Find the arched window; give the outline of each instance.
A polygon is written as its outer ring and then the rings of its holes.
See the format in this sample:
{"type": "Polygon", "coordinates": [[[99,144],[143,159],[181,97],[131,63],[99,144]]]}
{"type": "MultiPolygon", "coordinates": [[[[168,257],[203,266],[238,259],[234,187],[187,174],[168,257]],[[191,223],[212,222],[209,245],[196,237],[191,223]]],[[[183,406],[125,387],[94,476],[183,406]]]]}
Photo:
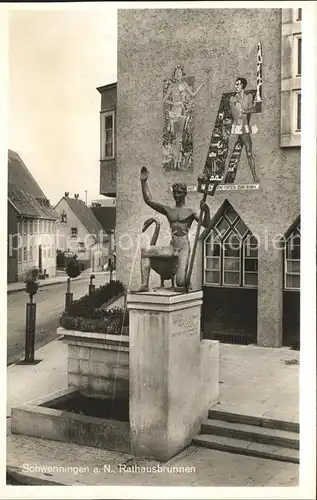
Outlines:
{"type": "Polygon", "coordinates": [[[257,240],[234,209],[230,205],[225,211],[206,238],[204,242],[204,273],[203,282],[206,286],[210,285],[244,287],[257,287],[258,259],[258,244],[257,240]]]}
{"type": "Polygon", "coordinates": [[[300,225],[299,221],[290,234],[286,237],[286,243],[284,249],[284,283],[285,289],[298,290],[300,289],[300,244],[301,240],[300,225]]]}

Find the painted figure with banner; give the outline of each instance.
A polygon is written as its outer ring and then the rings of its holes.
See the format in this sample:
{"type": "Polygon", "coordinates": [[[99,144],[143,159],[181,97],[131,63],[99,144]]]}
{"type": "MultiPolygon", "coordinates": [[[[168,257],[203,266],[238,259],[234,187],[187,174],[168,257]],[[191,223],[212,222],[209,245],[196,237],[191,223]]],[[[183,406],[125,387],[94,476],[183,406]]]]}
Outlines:
{"type": "Polygon", "coordinates": [[[238,167],[241,157],[242,150],[245,149],[248,164],[253,181],[256,185],[259,181],[255,166],[255,161],[251,136],[258,131],[256,125],[250,123],[251,117],[254,113],[260,113],[262,110],[262,104],[263,100],[262,95],[263,88],[262,71],[263,60],[262,53],[262,45],[260,41],[257,46],[257,51],[256,90],[246,90],[247,85],[247,81],[245,77],[237,77],[235,81],[235,92],[228,92],[222,94],[213,132],[211,138],[204,170],[204,175],[219,182],[220,178],[225,184],[231,184],[235,182],[238,167]],[[236,142],[231,148],[232,139],[236,142]]]}
{"type": "MultiPolygon", "coordinates": [[[[257,108],[253,102],[254,100],[252,94],[246,94],[245,89],[247,85],[247,80],[242,77],[237,77],[235,84],[235,88],[236,92],[235,95],[230,97],[229,101],[229,105],[233,120],[231,131],[231,136],[238,136],[234,148],[235,150],[239,144],[238,150],[241,151],[244,146],[249,166],[254,183],[259,183],[255,168],[255,161],[252,149],[252,143],[251,134],[257,133],[257,129],[256,125],[251,125],[250,120],[251,114],[257,112],[257,108]]],[[[229,163],[232,156],[229,154],[229,163]]]]}

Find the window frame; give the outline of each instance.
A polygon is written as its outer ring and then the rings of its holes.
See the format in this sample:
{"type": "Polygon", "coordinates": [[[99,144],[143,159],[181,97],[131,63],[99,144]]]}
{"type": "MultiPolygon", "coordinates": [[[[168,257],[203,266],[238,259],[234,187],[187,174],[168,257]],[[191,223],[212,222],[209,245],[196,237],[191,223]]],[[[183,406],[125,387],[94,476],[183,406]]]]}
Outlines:
{"type": "Polygon", "coordinates": [[[71,234],[70,235],[71,238],[77,238],[78,234],[78,228],[76,227],[71,227],[70,230],[71,234]]]}
{"type": "Polygon", "coordinates": [[[78,253],[85,253],[86,251],[85,243],[83,242],[78,242],[78,253]]]}
{"type": "Polygon", "coordinates": [[[302,45],[299,51],[299,40],[303,41],[302,40],[302,33],[300,32],[298,33],[294,33],[293,36],[293,59],[292,70],[293,76],[294,78],[298,78],[302,76],[302,60],[301,56],[299,59],[299,53],[302,54],[302,45]],[[300,72],[298,72],[299,66],[300,64],[300,72]]]}
{"type": "Polygon", "coordinates": [[[236,287],[241,286],[241,279],[242,267],[241,263],[242,245],[243,245],[241,236],[236,234],[236,232],[232,229],[228,229],[220,247],[221,249],[223,245],[223,248],[221,257],[222,263],[222,272],[221,276],[222,286],[227,287],[236,287]],[[236,236],[240,242],[238,249],[235,249],[239,252],[238,256],[226,256],[226,247],[227,241],[231,236],[233,234],[236,236]],[[225,283],[225,273],[239,274],[239,285],[231,283],[225,283]],[[227,259],[235,259],[238,263],[238,270],[234,270],[226,269],[225,264],[227,259]]]}
{"type": "MultiPolygon", "coordinates": [[[[257,257],[251,256],[246,255],[246,251],[247,241],[253,237],[255,236],[250,232],[249,232],[244,239],[243,242],[242,252],[243,254],[242,259],[243,257],[243,267],[242,271],[243,283],[243,287],[251,287],[256,288],[258,285],[258,264],[257,266],[257,270],[255,271],[246,271],[245,267],[246,261],[247,260],[256,260],[257,264],[258,262],[258,254],[257,252],[257,257]],[[245,283],[246,274],[251,275],[256,275],[256,280],[257,284],[255,285],[250,285],[245,283]]],[[[252,243],[250,243],[251,247],[252,249],[252,243]]],[[[258,241],[257,244],[258,246],[258,241]]],[[[258,247],[257,250],[258,252],[258,247]]]]}
{"type": "Polygon", "coordinates": [[[302,8],[295,8],[297,9],[292,9],[292,18],[293,22],[301,22],[302,20],[302,8]]]}
{"type": "MultiPolygon", "coordinates": [[[[247,227],[243,220],[238,214],[233,220],[233,223],[226,215],[226,213],[234,209],[230,206],[224,211],[203,241],[203,269],[202,286],[207,287],[236,288],[258,289],[258,284],[255,285],[245,284],[245,251],[246,241],[250,238],[255,237],[247,227]],[[236,236],[240,242],[239,249],[239,257],[235,257],[239,260],[239,269],[231,272],[239,273],[239,284],[227,284],[224,279],[225,267],[225,259],[229,257],[225,257],[225,244],[232,234],[236,236]],[[211,283],[206,281],[206,272],[219,272],[219,283],[211,283]],[[218,244],[220,249],[220,256],[211,255],[207,255],[206,248],[207,245],[211,245],[212,249],[214,244],[218,244]],[[216,226],[218,227],[224,217],[229,226],[222,236],[217,230],[216,226]],[[207,267],[207,258],[218,259],[218,269],[207,267]],[[235,227],[240,221],[246,226],[247,230],[243,236],[242,236],[235,227]]],[[[249,274],[256,274],[258,277],[258,270],[255,272],[246,272],[249,274]]],[[[256,259],[258,260],[258,252],[256,259]]],[[[258,247],[255,249],[258,251],[258,247]]]]}
{"type": "MultiPolygon", "coordinates": [[[[104,110],[100,112],[100,160],[103,161],[111,160],[115,159],[116,152],[115,143],[115,109],[110,109],[108,110],[104,110]],[[112,117],[112,156],[106,156],[105,146],[106,144],[106,138],[105,119],[110,116],[112,117]]],[[[106,130],[111,130],[110,128],[106,130]]]]}
{"type": "Polygon", "coordinates": [[[292,121],[293,129],[293,134],[301,134],[301,128],[297,127],[299,121],[301,127],[301,104],[300,107],[300,114],[298,111],[299,106],[297,105],[299,104],[298,100],[298,96],[301,96],[301,90],[295,90],[293,93],[293,103],[292,107],[293,113],[292,121]]]}
{"type": "Polygon", "coordinates": [[[284,247],[284,251],[283,262],[284,264],[283,275],[284,291],[291,291],[300,292],[301,286],[301,275],[300,270],[297,272],[288,272],[288,262],[292,261],[299,262],[299,269],[301,265],[301,258],[297,259],[287,259],[288,247],[288,243],[294,236],[298,236],[300,240],[301,245],[301,240],[300,223],[298,223],[288,236],[285,242],[284,247]],[[300,282],[299,287],[291,287],[287,286],[287,276],[299,276],[300,282]]]}
{"type": "Polygon", "coordinates": [[[212,230],[205,239],[203,243],[203,285],[205,282],[205,273],[208,272],[217,272],[219,276],[219,282],[217,283],[210,284],[206,284],[206,286],[222,286],[221,283],[222,266],[221,255],[221,242],[219,237],[213,228],[212,230]],[[214,238],[215,242],[219,245],[220,249],[220,255],[218,256],[210,255],[206,255],[206,245],[212,245],[212,243],[206,243],[207,239],[211,236],[212,231],[214,231],[214,238]],[[207,260],[208,258],[217,259],[218,264],[217,269],[207,267],[207,260]]]}
{"type": "MultiPolygon", "coordinates": [[[[297,127],[297,95],[302,91],[301,78],[301,74],[298,74],[299,39],[302,39],[302,19],[299,18],[298,9],[282,9],[281,38],[281,95],[280,132],[280,147],[301,147],[301,132],[297,127]]],[[[302,71],[302,61],[300,70],[302,71]]]]}

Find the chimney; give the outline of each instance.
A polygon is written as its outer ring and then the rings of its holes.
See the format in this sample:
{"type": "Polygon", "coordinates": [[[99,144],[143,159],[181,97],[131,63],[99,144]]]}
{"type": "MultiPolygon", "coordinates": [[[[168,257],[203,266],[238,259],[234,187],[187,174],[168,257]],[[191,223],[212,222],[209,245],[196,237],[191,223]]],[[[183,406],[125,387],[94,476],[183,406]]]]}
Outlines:
{"type": "Polygon", "coordinates": [[[69,197],[69,192],[65,192],[65,196],[66,198],[69,197]]]}
{"type": "Polygon", "coordinates": [[[78,199],[79,198],[79,194],[77,193],[75,193],[74,196],[75,199],[78,199]]]}

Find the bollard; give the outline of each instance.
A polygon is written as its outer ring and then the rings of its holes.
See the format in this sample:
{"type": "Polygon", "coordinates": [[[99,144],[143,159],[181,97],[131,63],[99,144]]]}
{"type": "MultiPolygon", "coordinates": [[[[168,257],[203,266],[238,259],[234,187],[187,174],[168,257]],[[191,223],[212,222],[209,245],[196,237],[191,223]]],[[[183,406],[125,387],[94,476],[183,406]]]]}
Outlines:
{"type": "Polygon", "coordinates": [[[37,292],[38,288],[38,284],[34,278],[30,278],[26,280],[26,291],[29,295],[29,301],[26,305],[26,316],[25,339],[25,355],[24,360],[16,364],[37,364],[42,360],[35,360],[35,337],[36,315],[36,303],[33,302],[33,297],[37,292]]]}
{"type": "Polygon", "coordinates": [[[93,273],[90,277],[90,281],[88,294],[91,295],[95,290],[95,284],[93,284],[93,279],[95,279],[95,275],[93,273]]]}
{"type": "Polygon", "coordinates": [[[113,271],[114,267],[112,258],[109,258],[108,261],[108,268],[110,272],[109,280],[112,281],[113,273],[113,271]]]}
{"type": "Polygon", "coordinates": [[[26,318],[25,341],[25,363],[34,363],[35,341],[35,335],[36,313],[36,303],[33,303],[33,298],[30,294],[30,302],[26,304],[26,318]]]}
{"type": "Polygon", "coordinates": [[[65,295],[65,311],[67,311],[73,301],[73,295],[70,291],[70,288],[71,278],[75,278],[79,276],[81,271],[80,270],[80,266],[77,260],[76,256],[73,256],[68,262],[66,268],[66,274],[68,275],[67,284],[67,291],[65,295]]]}
{"type": "Polygon", "coordinates": [[[73,301],[73,293],[70,292],[70,278],[68,278],[67,281],[67,290],[65,296],[65,311],[67,311],[67,310],[72,303],[73,301]]]}

